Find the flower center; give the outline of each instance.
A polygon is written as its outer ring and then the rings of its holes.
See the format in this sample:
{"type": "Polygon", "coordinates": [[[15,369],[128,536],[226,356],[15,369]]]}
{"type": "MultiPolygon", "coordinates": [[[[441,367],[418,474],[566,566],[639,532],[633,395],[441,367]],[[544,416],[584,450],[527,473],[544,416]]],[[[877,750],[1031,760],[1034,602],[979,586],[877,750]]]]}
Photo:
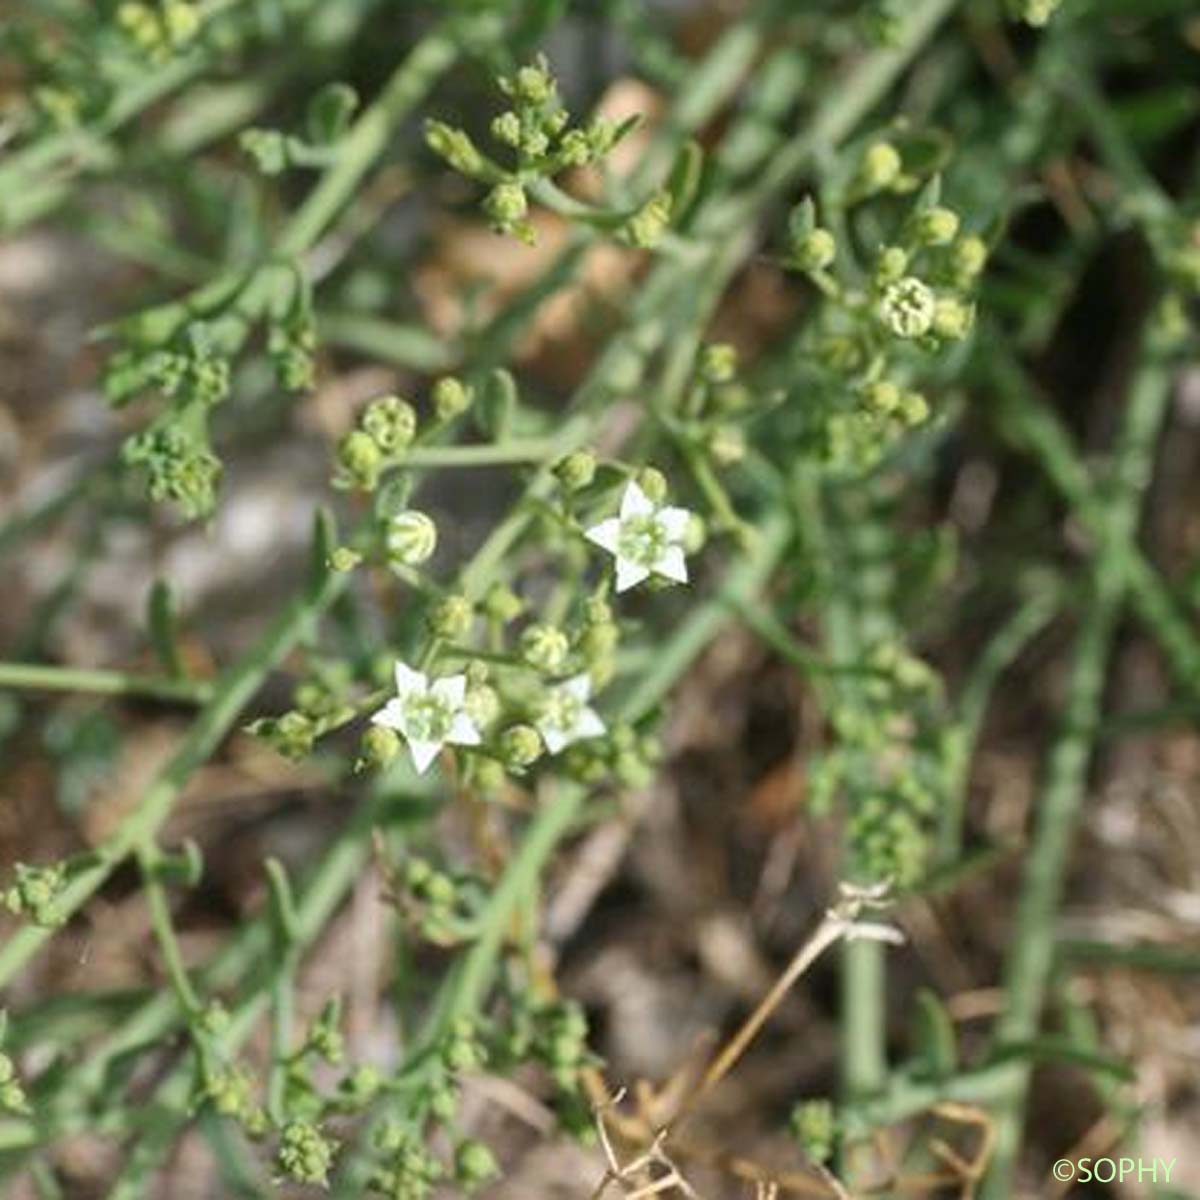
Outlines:
{"type": "Polygon", "coordinates": [[[548,695],[543,713],[543,720],[546,725],[563,733],[569,733],[578,723],[583,707],[582,703],[577,697],[566,692],[556,692],[548,695]]]}
{"type": "Polygon", "coordinates": [[[454,714],[449,704],[444,700],[432,695],[416,695],[408,698],[404,705],[405,731],[408,737],[421,741],[441,743],[445,741],[450,731],[454,714]]]}
{"type": "Polygon", "coordinates": [[[621,520],[618,538],[618,556],[639,566],[651,568],[661,559],[669,544],[666,532],[656,514],[638,514],[621,520]]]}

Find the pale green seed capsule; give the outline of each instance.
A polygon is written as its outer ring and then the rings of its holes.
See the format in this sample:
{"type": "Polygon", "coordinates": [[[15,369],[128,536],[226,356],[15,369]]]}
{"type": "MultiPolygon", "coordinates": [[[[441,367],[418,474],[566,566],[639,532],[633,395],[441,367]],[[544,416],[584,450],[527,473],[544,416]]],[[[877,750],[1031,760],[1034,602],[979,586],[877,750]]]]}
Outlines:
{"type": "Polygon", "coordinates": [[[665,501],[668,493],[668,483],[662,472],[652,467],[644,467],[636,474],[636,481],[649,500],[655,504],[660,504],[665,501]]]}
{"type": "Polygon", "coordinates": [[[456,377],[447,376],[437,380],[433,388],[432,397],[436,415],[440,421],[452,420],[466,411],[471,405],[473,398],[473,390],[456,377]]]}
{"type": "Polygon", "coordinates": [[[961,340],[970,332],[974,321],[974,309],[972,305],[964,303],[953,297],[941,297],[936,302],[933,324],[933,332],[946,340],[961,340]]]}
{"type": "Polygon", "coordinates": [[[832,264],[836,256],[836,240],[830,231],[820,226],[811,230],[793,246],[793,256],[799,269],[808,272],[824,270],[832,264]]]}
{"type": "Polygon", "coordinates": [[[542,740],[536,729],[526,724],[519,724],[511,727],[503,732],[500,739],[499,749],[502,760],[512,770],[521,770],[533,764],[541,757],[543,750],[542,740]]]}
{"type": "Polygon", "coordinates": [[[555,674],[560,672],[566,661],[569,651],[569,641],[565,633],[553,625],[545,624],[535,624],[526,629],[521,636],[521,654],[524,661],[534,668],[547,674],[555,674]]]}
{"type": "Polygon", "coordinates": [[[929,332],[934,321],[936,302],[934,294],[930,288],[915,276],[906,276],[886,288],[879,303],[878,311],[881,321],[895,336],[903,338],[918,338],[929,332]]]}
{"type": "Polygon", "coordinates": [[[452,641],[460,640],[469,632],[473,617],[473,611],[469,601],[463,595],[451,595],[441,600],[431,611],[429,621],[432,632],[437,636],[452,641]]]}
{"type": "Polygon", "coordinates": [[[905,273],[908,267],[909,259],[908,253],[899,246],[885,246],[880,250],[876,260],[874,276],[878,285],[882,286],[899,280],[905,273]]]}
{"type": "Polygon", "coordinates": [[[436,550],[438,539],[437,527],[432,519],[426,514],[417,510],[407,510],[396,515],[390,523],[386,538],[388,559],[392,564],[410,567],[418,566],[429,560],[436,550]]]}
{"type": "Polygon", "coordinates": [[[589,486],[594,479],[597,466],[597,461],[594,454],[587,450],[577,450],[560,459],[554,468],[555,474],[562,486],[568,491],[579,491],[589,486]]]}
{"type": "Polygon", "coordinates": [[[913,231],[915,239],[922,244],[932,246],[948,245],[957,235],[960,223],[958,215],[952,210],[943,206],[934,206],[918,212],[913,219],[913,231]]]}
{"type": "Polygon", "coordinates": [[[884,190],[892,186],[900,176],[902,168],[902,160],[900,154],[890,142],[881,142],[872,143],[865,151],[859,165],[858,180],[863,190],[870,193],[884,190]]]}
{"type": "Polygon", "coordinates": [[[959,239],[954,245],[951,251],[951,259],[952,267],[957,278],[965,282],[973,280],[981,273],[987,261],[988,251],[986,243],[976,235],[968,235],[959,239]]]}

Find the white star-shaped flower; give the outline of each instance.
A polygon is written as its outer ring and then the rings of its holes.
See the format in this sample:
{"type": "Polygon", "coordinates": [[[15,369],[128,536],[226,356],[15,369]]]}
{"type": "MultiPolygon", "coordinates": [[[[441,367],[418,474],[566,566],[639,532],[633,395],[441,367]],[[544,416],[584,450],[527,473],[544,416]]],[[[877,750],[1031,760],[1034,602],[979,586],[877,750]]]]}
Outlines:
{"type": "Polygon", "coordinates": [[[465,710],[466,677],[462,674],[444,677],[431,682],[425,674],[397,661],[395,665],[396,696],[370,717],[371,722],[397,731],[406,740],[416,771],[423,774],[446,744],[473,746],[481,742],[480,732],[465,710]]]}
{"type": "Polygon", "coordinates": [[[549,753],[556,754],[574,742],[603,735],[607,731],[603,721],[587,703],[591,694],[591,679],[585,672],[551,689],[548,694],[541,712],[535,723],[549,753]]]}
{"type": "Polygon", "coordinates": [[[656,506],[635,481],[629,481],[623,494],[619,516],[605,520],[584,532],[587,539],[612,554],[616,560],[616,592],[623,592],[655,574],[679,583],[689,580],[682,542],[692,514],[680,507],[656,506]]]}

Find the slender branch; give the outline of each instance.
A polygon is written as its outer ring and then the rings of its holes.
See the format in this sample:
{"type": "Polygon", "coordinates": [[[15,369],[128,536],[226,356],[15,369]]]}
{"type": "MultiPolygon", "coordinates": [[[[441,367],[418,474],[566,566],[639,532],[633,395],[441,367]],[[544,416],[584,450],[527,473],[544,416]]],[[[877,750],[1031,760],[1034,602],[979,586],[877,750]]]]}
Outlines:
{"type": "Polygon", "coordinates": [[[15,662],[0,662],[0,689],[71,692],[105,695],[141,697],[194,704],[203,704],[212,699],[213,687],[208,681],[146,677],[115,670],[98,670],[15,662]]]}

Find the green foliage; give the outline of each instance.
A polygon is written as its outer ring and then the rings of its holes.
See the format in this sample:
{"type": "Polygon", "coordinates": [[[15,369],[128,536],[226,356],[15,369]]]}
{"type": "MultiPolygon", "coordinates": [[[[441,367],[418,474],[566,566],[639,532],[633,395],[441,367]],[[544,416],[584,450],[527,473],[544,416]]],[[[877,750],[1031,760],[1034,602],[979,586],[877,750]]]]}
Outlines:
{"type": "MultiPolygon", "coordinates": [[[[1102,714],[1104,680],[1126,606],[1155,641],[1183,699],[1194,702],[1200,650],[1186,607],[1136,541],[1174,371],[1195,346],[1200,240],[1195,189],[1160,164],[1196,120],[1185,87],[1130,108],[1106,97],[1107,82],[1184,55],[1177,24],[1120,1],[959,5],[950,0],[740,8],[695,61],[648,7],[613,0],[596,10],[661,97],[663,111],[609,114],[596,80],[559,78],[537,47],[578,30],[569,4],[512,2],[398,6],[348,0],[18,4],[7,30],[0,230],[70,232],[121,265],[79,374],[94,370],[113,430],[112,455],[71,491],[0,526],[5,555],[73,509],[101,555],[109,526],[144,518],[166,537],[199,520],[220,547],[224,479],[258,481],[274,453],[317,446],[324,478],[299,478],[318,514],[307,573],[212,678],[201,622],[180,620],[180,589],[159,580],[144,607],[142,671],[0,662],[4,740],[44,716],[15,694],[50,689],[197,709],[171,757],[99,834],[86,855],[11,866],[1,894],[14,926],[0,949],[0,985],[10,985],[52,937],[68,938],[98,894],[140,888],[166,988],[119,1009],[85,991],[61,1047],[37,1031],[34,996],[0,1036],[0,1176],[47,1166],[61,1137],[114,1135],[125,1152],[113,1195],[149,1194],[173,1144],[196,1127],[228,1165],[231,1142],[277,1183],[404,1199],[483,1188],[501,1172],[500,1149],[477,1140],[460,1097],[470,1075],[517,1072],[550,1095],[565,1132],[590,1124],[588,1074],[601,1068],[581,1005],[556,991],[539,944],[542,896],[564,841],[657,780],[676,686],[725,627],[740,624],[799,676],[805,697],[806,812],[839,849],[825,874],[901,902],[977,868],[964,839],[967,786],[988,696],[1025,644],[1067,602],[1080,619],[1021,891],[994,1045],[958,1039],[942,1001],[918,991],[908,1065],[889,1066],[881,924],[846,926],[841,1097],[798,1104],[789,1127],[809,1166],[850,1174],[867,1135],[951,1100],[991,1105],[999,1136],[990,1194],[1010,1195],[1029,1080],[1056,971],[1055,916],[1102,714]],[[208,963],[179,934],[205,866],[198,846],[163,847],[178,797],[239,727],[329,789],[330,838],[294,867],[264,858],[262,904],[208,963]],[[1127,395],[1111,463],[1095,469],[1029,378],[1106,245],[1137,238],[1148,317],[1127,348],[1127,395]],[[388,1001],[403,1035],[376,1057],[344,1032],[340,998],[303,1008],[305,968],[372,856],[387,888],[388,1001]],[[986,426],[1033,465],[1039,501],[1001,496],[1041,531],[997,565],[942,517],[949,480],[986,426]],[[940,656],[928,633],[941,610],[980,598],[980,627],[1011,609],[994,640],[940,656]],[[485,265],[428,302],[446,211],[453,208],[485,265]],[[570,387],[537,355],[567,327],[582,346],[570,387]],[[1071,510],[1071,545],[1050,541],[1063,513],[1040,497],[1045,483],[1071,510]],[[485,87],[500,98],[480,126],[470,118],[485,87]]],[[[96,776],[113,768],[119,724],[70,707],[45,722],[63,814],[78,822],[96,776]]],[[[53,612],[35,622],[20,656],[46,658],[53,612]]],[[[1070,1045],[1068,1059],[1098,1072],[1095,1048],[1070,1045]]]]}

